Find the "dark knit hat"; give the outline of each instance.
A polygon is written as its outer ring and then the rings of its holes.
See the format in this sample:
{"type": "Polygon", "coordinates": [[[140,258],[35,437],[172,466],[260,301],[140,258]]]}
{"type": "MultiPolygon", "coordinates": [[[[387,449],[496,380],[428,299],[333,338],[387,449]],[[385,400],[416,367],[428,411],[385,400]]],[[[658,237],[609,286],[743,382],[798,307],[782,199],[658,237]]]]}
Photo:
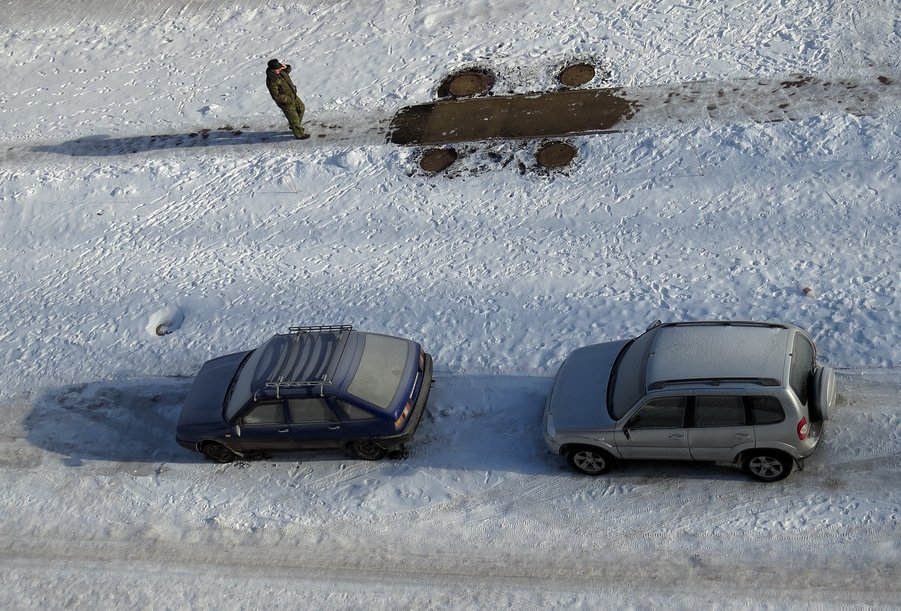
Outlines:
{"type": "Polygon", "coordinates": [[[279,68],[283,66],[279,60],[275,59],[270,59],[267,65],[269,69],[273,70],[279,68]]]}

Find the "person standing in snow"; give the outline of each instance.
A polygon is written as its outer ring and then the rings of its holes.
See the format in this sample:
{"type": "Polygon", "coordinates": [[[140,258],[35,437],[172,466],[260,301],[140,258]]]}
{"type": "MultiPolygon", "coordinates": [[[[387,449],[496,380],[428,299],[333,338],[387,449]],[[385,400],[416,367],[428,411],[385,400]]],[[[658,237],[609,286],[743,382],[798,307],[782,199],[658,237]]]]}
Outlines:
{"type": "Polygon", "coordinates": [[[275,102],[285,115],[289,123],[290,128],[295,138],[300,139],[305,139],[311,136],[303,130],[301,124],[305,108],[303,103],[297,94],[297,89],[290,77],[291,66],[283,64],[278,59],[271,59],[268,63],[266,73],[266,83],[268,91],[275,102]]]}

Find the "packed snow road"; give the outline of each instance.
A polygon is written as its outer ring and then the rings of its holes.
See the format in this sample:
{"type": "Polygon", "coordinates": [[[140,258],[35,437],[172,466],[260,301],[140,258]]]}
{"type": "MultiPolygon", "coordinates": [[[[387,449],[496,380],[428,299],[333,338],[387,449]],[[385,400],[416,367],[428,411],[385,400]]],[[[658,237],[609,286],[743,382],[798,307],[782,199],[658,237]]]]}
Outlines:
{"type": "Polygon", "coordinates": [[[901,475],[901,374],[895,370],[844,371],[840,377],[840,406],[818,451],[802,471],[777,484],[757,484],[730,467],[702,464],[636,462],[600,478],[580,477],[544,449],[538,425],[549,378],[441,375],[432,394],[430,413],[404,459],[367,463],[337,453],[285,455],[266,460],[220,465],[204,462],[175,444],[171,432],[190,379],[177,378],[71,386],[48,391],[30,407],[4,409],[6,437],[2,440],[3,527],[0,552],[5,584],[0,602],[5,608],[42,604],[92,606],[150,605],[164,599],[202,606],[226,599],[236,605],[251,605],[280,596],[299,601],[306,591],[332,604],[378,608],[485,603],[548,606],[598,603],[610,596],[661,604],[676,594],[682,602],[739,607],[796,602],[797,591],[804,590],[805,603],[891,606],[899,602],[899,483],[901,475]],[[712,593],[729,583],[730,600],[720,600],[712,593]]]}

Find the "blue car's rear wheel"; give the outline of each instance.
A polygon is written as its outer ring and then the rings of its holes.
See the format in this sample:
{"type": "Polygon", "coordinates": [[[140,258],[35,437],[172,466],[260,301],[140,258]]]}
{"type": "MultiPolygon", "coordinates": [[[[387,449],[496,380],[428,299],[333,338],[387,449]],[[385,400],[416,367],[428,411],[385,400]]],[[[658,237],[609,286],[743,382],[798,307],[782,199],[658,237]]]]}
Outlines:
{"type": "Polygon", "coordinates": [[[216,462],[225,463],[231,462],[238,458],[236,454],[222,444],[215,442],[205,442],[201,447],[202,453],[208,458],[216,462]]]}
{"type": "Polygon", "coordinates": [[[351,443],[350,448],[351,452],[357,457],[366,460],[379,460],[385,457],[388,453],[386,449],[371,440],[361,440],[351,443]]]}
{"type": "Polygon", "coordinates": [[[594,476],[606,473],[612,465],[612,457],[605,451],[595,448],[584,446],[576,446],[568,450],[566,456],[568,462],[573,469],[582,473],[594,476]]]}

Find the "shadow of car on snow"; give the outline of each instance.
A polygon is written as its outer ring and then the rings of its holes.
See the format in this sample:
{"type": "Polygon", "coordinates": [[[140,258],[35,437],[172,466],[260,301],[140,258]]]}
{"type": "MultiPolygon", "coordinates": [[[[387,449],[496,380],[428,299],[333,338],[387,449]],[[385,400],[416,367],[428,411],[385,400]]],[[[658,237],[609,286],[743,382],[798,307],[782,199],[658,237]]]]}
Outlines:
{"type": "MultiPolygon", "coordinates": [[[[386,458],[400,461],[413,468],[432,468],[463,471],[510,472],[538,475],[557,475],[579,478],[560,458],[548,452],[540,433],[543,406],[553,379],[527,376],[467,375],[438,375],[420,428],[407,446],[407,455],[386,458]]],[[[28,443],[61,457],[63,465],[75,468],[89,466],[93,460],[129,464],[213,464],[200,454],[186,450],[174,440],[179,412],[194,378],[188,377],[167,377],[74,384],[49,389],[35,401],[24,422],[28,443]]],[[[740,472],[705,463],[670,461],[630,461],[603,477],[633,481],[680,479],[746,480],[740,472]]],[[[275,453],[258,457],[273,462],[319,462],[356,460],[340,449],[275,453]]],[[[584,477],[587,486],[594,478],[584,477]]]]}

